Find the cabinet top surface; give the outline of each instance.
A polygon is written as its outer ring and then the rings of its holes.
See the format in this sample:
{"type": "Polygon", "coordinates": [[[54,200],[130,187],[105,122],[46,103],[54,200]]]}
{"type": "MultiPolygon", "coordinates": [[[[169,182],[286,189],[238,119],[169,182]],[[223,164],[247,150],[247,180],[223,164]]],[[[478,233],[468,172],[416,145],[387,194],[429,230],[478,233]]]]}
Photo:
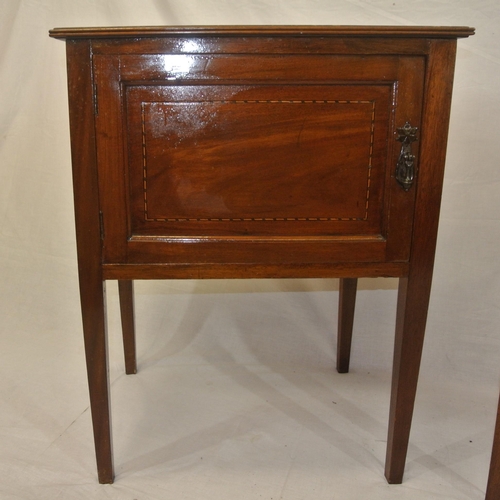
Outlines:
{"type": "Polygon", "coordinates": [[[51,37],[61,39],[94,38],[129,38],[214,36],[245,37],[253,36],[284,37],[393,37],[443,38],[461,38],[470,36],[474,34],[474,28],[469,27],[443,26],[438,27],[420,26],[320,26],[304,25],[300,26],[282,25],[274,26],[256,25],[238,26],[222,25],[220,26],[156,26],[134,27],[78,27],[56,28],[49,31],[51,37]]]}

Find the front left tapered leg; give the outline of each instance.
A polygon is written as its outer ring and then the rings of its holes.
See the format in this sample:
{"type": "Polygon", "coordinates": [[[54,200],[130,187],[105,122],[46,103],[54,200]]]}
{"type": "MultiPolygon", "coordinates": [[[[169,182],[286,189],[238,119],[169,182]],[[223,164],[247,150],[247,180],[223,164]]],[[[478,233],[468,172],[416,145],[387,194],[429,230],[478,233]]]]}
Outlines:
{"type": "Polygon", "coordinates": [[[105,283],[98,279],[83,277],[80,281],[81,301],[85,350],[92,422],[93,426],[95,449],[99,483],[103,484],[112,483],[114,478],[113,466],[109,384],[106,323],[105,304],[105,283]]]}

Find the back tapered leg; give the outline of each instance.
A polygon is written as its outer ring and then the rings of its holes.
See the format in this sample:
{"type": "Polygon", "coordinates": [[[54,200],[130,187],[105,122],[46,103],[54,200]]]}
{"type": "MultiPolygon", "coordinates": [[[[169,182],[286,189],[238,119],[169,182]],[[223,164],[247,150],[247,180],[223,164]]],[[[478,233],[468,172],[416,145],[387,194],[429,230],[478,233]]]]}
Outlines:
{"type": "Polygon", "coordinates": [[[352,338],[354,314],[357,288],[357,278],[340,278],[339,297],[338,332],[337,343],[337,371],[340,373],[346,373],[349,371],[350,357],[352,338]]]}
{"type": "Polygon", "coordinates": [[[135,334],[134,301],[133,294],[133,280],[119,280],[118,282],[121,318],[123,336],[125,365],[125,370],[127,374],[133,374],[137,373],[136,349],[135,334]]]}

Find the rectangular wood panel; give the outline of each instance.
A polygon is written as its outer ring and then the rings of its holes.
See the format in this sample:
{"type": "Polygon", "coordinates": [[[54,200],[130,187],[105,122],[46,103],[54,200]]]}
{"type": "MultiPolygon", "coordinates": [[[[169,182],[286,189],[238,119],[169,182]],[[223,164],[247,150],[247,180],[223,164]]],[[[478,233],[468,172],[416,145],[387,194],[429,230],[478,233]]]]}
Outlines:
{"type": "Polygon", "coordinates": [[[391,86],[382,85],[363,88],[347,86],[302,87],[288,86],[236,87],[232,86],[190,87],[132,87],[128,90],[129,178],[133,211],[131,234],[182,234],[251,235],[266,234],[271,230],[273,235],[324,235],[361,233],[381,235],[381,194],[385,178],[391,86]],[[210,98],[204,100],[197,96],[209,94],[210,98]]]}

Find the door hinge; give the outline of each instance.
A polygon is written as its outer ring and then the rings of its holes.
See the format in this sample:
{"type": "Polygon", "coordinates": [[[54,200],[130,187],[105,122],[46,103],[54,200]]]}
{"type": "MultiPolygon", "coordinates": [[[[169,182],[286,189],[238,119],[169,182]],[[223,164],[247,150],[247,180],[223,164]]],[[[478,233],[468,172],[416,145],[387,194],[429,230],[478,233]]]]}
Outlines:
{"type": "Polygon", "coordinates": [[[101,211],[99,211],[99,217],[100,233],[100,237],[103,242],[104,240],[104,229],[103,212],[101,211]]]}
{"type": "Polygon", "coordinates": [[[94,113],[97,117],[99,111],[98,106],[98,91],[97,84],[94,83],[93,86],[93,99],[94,113]]]}

